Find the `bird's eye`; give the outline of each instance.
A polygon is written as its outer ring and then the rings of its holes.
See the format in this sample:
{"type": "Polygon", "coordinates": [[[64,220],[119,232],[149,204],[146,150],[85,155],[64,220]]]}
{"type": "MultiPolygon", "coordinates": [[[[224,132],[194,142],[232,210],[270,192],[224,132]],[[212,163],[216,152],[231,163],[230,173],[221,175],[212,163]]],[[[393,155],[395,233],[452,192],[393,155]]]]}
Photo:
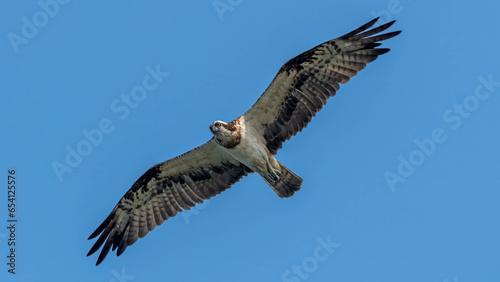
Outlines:
{"type": "Polygon", "coordinates": [[[220,127],[221,125],[222,124],[218,122],[216,123],[215,124],[216,127],[220,127]]]}

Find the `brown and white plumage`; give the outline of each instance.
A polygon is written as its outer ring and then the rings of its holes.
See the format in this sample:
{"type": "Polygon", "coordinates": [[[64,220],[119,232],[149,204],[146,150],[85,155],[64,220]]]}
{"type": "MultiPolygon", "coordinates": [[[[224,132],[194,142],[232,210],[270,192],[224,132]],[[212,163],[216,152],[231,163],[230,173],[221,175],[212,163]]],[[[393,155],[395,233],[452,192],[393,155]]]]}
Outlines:
{"type": "Polygon", "coordinates": [[[303,180],[281,164],[273,157],[281,147],[283,143],[305,127],[315,115],[337,91],[340,85],[345,83],[379,55],[386,53],[390,49],[378,48],[380,41],[396,36],[400,31],[376,35],[391,26],[394,21],[369,30],[378,19],[374,19],[361,27],[345,35],[317,46],[288,61],[282,67],[270,85],[259,99],[246,113],[230,123],[216,121],[209,127],[215,137],[205,144],[182,155],[152,167],[133,184],[131,189],[125,194],[102,224],[92,233],[89,239],[100,236],[87,255],[91,255],[103,246],[97,264],[101,263],[109,251],[117,249],[117,255],[122,254],[125,249],[169,218],[220,193],[249,173],[258,172],[280,197],[289,197],[299,190],[303,180]]]}
{"type": "Polygon", "coordinates": [[[268,149],[275,155],[281,147],[283,142],[289,139],[307,125],[319,110],[327,103],[327,99],[335,95],[340,85],[346,83],[370,62],[376,59],[378,55],[384,54],[390,50],[386,48],[375,48],[381,44],[377,41],[385,40],[398,35],[400,31],[392,32],[372,37],[367,37],[383,31],[392,25],[395,21],[390,22],[373,29],[365,31],[375,24],[377,18],[349,33],[336,39],[331,40],[317,46],[295,57],[284,64],[265,92],[253,106],[244,115],[246,122],[256,128],[265,138],[268,149]]]}
{"type": "Polygon", "coordinates": [[[142,238],[149,232],[169,218],[184,210],[188,210],[195,205],[220,193],[228,188],[250,172],[248,168],[223,152],[212,138],[207,143],[184,154],[152,167],[135,182],[130,190],[125,194],[102,224],[93,232],[89,239],[94,238],[101,234],[99,238],[87,255],[92,254],[105,244],[98,259],[97,265],[105,258],[111,247],[120,255],[126,248],[134,243],[138,238],[142,238]]]}

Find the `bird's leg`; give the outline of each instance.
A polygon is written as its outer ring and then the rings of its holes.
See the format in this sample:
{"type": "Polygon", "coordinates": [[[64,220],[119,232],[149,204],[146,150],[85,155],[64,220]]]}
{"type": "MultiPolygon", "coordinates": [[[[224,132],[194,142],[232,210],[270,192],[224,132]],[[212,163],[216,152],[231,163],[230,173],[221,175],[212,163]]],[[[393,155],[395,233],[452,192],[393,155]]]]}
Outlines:
{"type": "Polygon", "coordinates": [[[266,163],[267,178],[266,176],[267,181],[275,185],[280,181],[281,177],[281,167],[278,161],[268,152],[268,159],[266,163]]]}
{"type": "Polygon", "coordinates": [[[279,181],[281,176],[281,172],[280,171],[275,169],[271,167],[268,167],[268,171],[267,169],[268,175],[268,179],[271,183],[275,184],[279,181]]]}

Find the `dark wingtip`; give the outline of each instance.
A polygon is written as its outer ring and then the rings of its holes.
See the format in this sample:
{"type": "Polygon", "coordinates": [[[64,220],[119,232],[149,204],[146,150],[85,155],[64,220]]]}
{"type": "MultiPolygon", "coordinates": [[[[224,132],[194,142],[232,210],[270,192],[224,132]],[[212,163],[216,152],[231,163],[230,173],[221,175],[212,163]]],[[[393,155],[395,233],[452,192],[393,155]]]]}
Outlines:
{"type": "Polygon", "coordinates": [[[95,230],[89,237],[88,240],[94,239],[96,237],[104,231],[111,221],[114,215],[115,210],[116,208],[112,210],[112,211],[107,217],[95,230]]]}
{"type": "Polygon", "coordinates": [[[386,35],[386,39],[385,37],[384,40],[392,38],[398,35],[403,31],[400,30],[398,31],[396,31],[385,34],[386,35]]]}
{"type": "Polygon", "coordinates": [[[377,55],[381,55],[386,53],[390,51],[390,48],[381,48],[379,49],[375,49],[379,52],[378,53],[377,55]]]}
{"type": "Polygon", "coordinates": [[[96,229],[88,238],[87,240],[91,240],[98,236],[100,233],[101,232],[97,232],[98,230],[96,229]]]}
{"type": "Polygon", "coordinates": [[[365,30],[370,28],[371,27],[378,21],[380,17],[378,17],[374,19],[365,24],[358,28],[359,29],[365,30]]]}
{"type": "Polygon", "coordinates": [[[391,21],[387,23],[383,24],[378,27],[376,27],[382,31],[389,28],[390,27],[397,21],[394,20],[392,21],[391,21]]]}
{"type": "Polygon", "coordinates": [[[380,41],[386,40],[394,37],[400,34],[402,32],[400,31],[393,31],[395,32],[391,32],[376,36],[367,38],[365,38],[358,41],[366,44],[367,43],[368,43],[380,41]]]}
{"type": "MultiPolygon", "coordinates": [[[[104,230],[97,240],[88,253],[87,256],[89,256],[93,254],[104,244],[103,250],[105,250],[105,249],[108,244],[109,238],[108,240],[108,235],[110,235],[110,228],[106,228],[108,229],[104,230]],[[103,243],[107,242],[106,243],[106,244],[103,243]]],[[[107,251],[109,251],[109,246],[108,249],[107,251]]],[[[101,254],[102,256],[102,252],[101,250],[101,254]]]]}
{"type": "Polygon", "coordinates": [[[101,251],[101,254],[100,254],[98,259],[95,265],[97,266],[102,263],[102,262],[105,258],[107,254],[106,254],[103,256],[101,251]]]}
{"type": "Polygon", "coordinates": [[[94,230],[94,232],[89,236],[87,240],[91,240],[97,237],[104,229],[105,228],[101,228],[102,226],[104,224],[100,224],[102,225],[100,226],[94,230]]]}
{"type": "Polygon", "coordinates": [[[371,26],[377,22],[380,18],[381,17],[377,17],[373,19],[364,25],[365,26],[369,26],[367,25],[371,26]]]}
{"type": "Polygon", "coordinates": [[[392,26],[396,21],[397,20],[393,20],[387,23],[385,24],[389,27],[392,26]]]}
{"type": "Polygon", "coordinates": [[[374,19],[361,26],[354,30],[340,37],[341,38],[347,38],[357,34],[366,30],[373,26],[377,21],[380,18],[378,17],[374,19]]]}
{"type": "Polygon", "coordinates": [[[96,263],[96,266],[100,264],[106,257],[108,254],[110,250],[111,245],[110,240],[109,238],[108,240],[101,251],[101,253],[99,255],[98,259],[96,263]]]}
{"type": "Polygon", "coordinates": [[[96,242],[93,246],[89,251],[87,254],[87,256],[89,256],[93,254],[101,247],[102,243],[103,242],[98,242],[100,241],[96,242]]]}
{"type": "Polygon", "coordinates": [[[400,30],[392,32],[394,33],[394,36],[398,35],[403,32],[401,31],[403,30],[400,30]]]}
{"type": "Polygon", "coordinates": [[[127,245],[125,241],[124,241],[121,243],[120,244],[117,250],[117,256],[119,256],[124,252],[128,245],[127,245]]]}
{"type": "Polygon", "coordinates": [[[377,56],[382,55],[390,51],[390,49],[388,48],[369,48],[365,49],[361,49],[357,51],[354,51],[354,53],[359,52],[364,52],[366,54],[375,55],[377,56]]]}

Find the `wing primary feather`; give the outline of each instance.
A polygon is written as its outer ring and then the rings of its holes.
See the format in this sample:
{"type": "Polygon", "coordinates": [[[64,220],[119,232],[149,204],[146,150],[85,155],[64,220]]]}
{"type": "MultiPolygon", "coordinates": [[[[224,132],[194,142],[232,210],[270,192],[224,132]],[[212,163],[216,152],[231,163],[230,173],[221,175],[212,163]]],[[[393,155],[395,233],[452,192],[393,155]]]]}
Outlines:
{"type": "Polygon", "coordinates": [[[364,31],[370,28],[371,27],[378,21],[379,17],[378,17],[374,19],[356,29],[340,37],[341,38],[345,39],[364,31]]]}
{"type": "Polygon", "coordinates": [[[88,240],[90,240],[96,237],[100,234],[101,234],[103,230],[107,227],[113,218],[113,213],[115,212],[116,208],[108,215],[108,216],[99,226],[89,237],[88,240]]]}
{"type": "Polygon", "coordinates": [[[109,235],[99,255],[96,265],[99,265],[105,258],[109,252],[111,247],[113,243],[115,231],[117,229],[113,229],[109,235]]]}
{"type": "Polygon", "coordinates": [[[153,207],[151,201],[147,204],[145,204],[146,216],[146,224],[148,232],[153,230],[156,226],[156,223],[154,218],[154,214],[153,207]]]}
{"type": "Polygon", "coordinates": [[[111,222],[101,234],[98,239],[88,253],[87,256],[89,256],[96,252],[102,245],[105,241],[109,234],[111,230],[111,226],[114,225],[114,221],[112,222],[111,222]]]}
{"type": "Polygon", "coordinates": [[[110,251],[116,251],[116,255],[121,255],[127,247],[133,244],[140,238],[145,236],[156,227],[169,218],[224,191],[244,176],[249,172],[243,165],[222,151],[212,138],[209,142],[182,155],[152,167],[138,179],[126,193],[108,216],[90,236],[89,239],[99,237],[86,255],[91,255],[101,249],[97,260],[97,264],[101,263],[110,251]]]}
{"type": "Polygon", "coordinates": [[[363,32],[348,38],[348,40],[355,40],[370,36],[376,34],[385,30],[391,26],[395,23],[395,20],[392,21],[387,23],[379,26],[379,27],[363,32]]]}
{"type": "Polygon", "coordinates": [[[128,245],[127,244],[129,236],[130,226],[127,226],[123,233],[124,235],[119,243],[117,251],[117,256],[120,256],[125,250],[128,245]]]}
{"type": "Polygon", "coordinates": [[[394,21],[372,28],[379,18],[376,18],[346,34],[337,38],[318,45],[287,61],[280,69],[278,73],[264,93],[251,108],[244,115],[244,119],[247,124],[256,127],[265,140],[267,148],[272,154],[276,154],[284,142],[303,129],[322,108],[326,104],[328,99],[336,94],[340,84],[346,83],[368,64],[379,56],[388,52],[389,48],[376,48],[381,45],[380,41],[386,40],[398,35],[402,31],[397,31],[380,34],[393,25],[394,21]],[[299,105],[290,104],[289,100],[291,96],[299,98],[299,105]]]}
{"type": "Polygon", "coordinates": [[[353,54],[364,55],[376,55],[378,56],[386,53],[390,51],[390,49],[388,48],[378,48],[376,49],[364,49],[352,52],[353,54]]]}
{"type": "Polygon", "coordinates": [[[147,226],[147,220],[146,209],[145,205],[143,205],[140,207],[139,224],[139,237],[142,238],[148,233],[147,226]]]}
{"type": "Polygon", "coordinates": [[[120,232],[120,234],[116,237],[115,238],[113,241],[113,245],[111,250],[114,251],[115,251],[115,249],[119,246],[120,242],[124,241],[123,239],[125,235],[125,232],[120,232]]]}
{"type": "Polygon", "coordinates": [[[384,34],[380,35],[361,39],[358,41],[360,44],[365,44],[374,43],[380,41],[386,40],[391,38],[401,33],[401,31],[393,31],[395,32],[391,32],[384,34]]]}

